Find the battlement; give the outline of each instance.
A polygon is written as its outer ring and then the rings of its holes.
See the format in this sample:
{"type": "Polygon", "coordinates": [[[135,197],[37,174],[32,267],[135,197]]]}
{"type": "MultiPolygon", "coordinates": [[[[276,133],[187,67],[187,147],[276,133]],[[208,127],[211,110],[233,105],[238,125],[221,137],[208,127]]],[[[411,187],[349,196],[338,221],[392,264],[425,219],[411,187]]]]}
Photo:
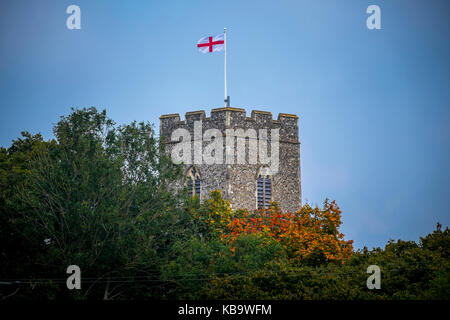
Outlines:
{"type": "Polygon", "coordinates": [[[298,117],[292,114],[280,113],[275,120],[271,112],[254,110],[248,115],[245,109],[241,108],[224,107],[212,109],[208,117],[204,110],[185,112],[184,119],[178,114],[169,114],[160,116],[160,135],[165,138],[165,152],[169,155],[179,157],[180,153],[188,158],[182,160],[185,174],[191,182],[189,186],[192,195],[197,193],[201,200],[207,199],[211,190],[221,190],[224,196],[231,204],[234,209],[245,208],[251,210],[259,208],[265,204],[269,199],[278,203],[285,211],[296,212],[301,206],[300,156],[299,127],[298,117]],[[258,144],[257,161],[251,162],[250,142],[258,144]],[[266,148],[271,157],[270,164],[262,161],[259,147],[266,148]],[[210,129],[217,129],[221,132],[214,132],[214,140],[209,139],[205,133],[210,129]],[[263,129],[267,130],[268,145],[264,140],[260,140],[260,134],[263,129]],[[171,140],[173,132],[179,129],[186,129],[189,133],[183,130],[177,132],[177,137],[182,139],[171,140]],[[208,162],[211,156],[211,150],[221,161],[208,162]],[[272,137],[273,129],[278,130],[278,144],[272,137]],[[238,138],[245,137],[244,144],[244,152],[237,147],[244,141],[238,138]],[[216,137],[221,133],[224,139],[216,141],[216,137]],[[260,178],[261,172],[265,168],[264,179],[260,178]],[[194,167],[197,176],[191,175],[194,167]],[[180,146],[179,141],[189,142],[180,146]],[[201,129],[197,124],[201,120],[201,129]],[[234,129],[234,133],[230,133],[229,129],[234,129]],[[231,135],[233,140],[226,139],[231,135]],[[238,129],[244,129],[239,133],[238,129]]]}
{"type": "Polygon", "coordinates": [[[225,133],[225,129],[230,128],[236,129],[238,128],[247,129],[252,128],[256,130],[261,129],[279,129],[280,135],[280,140],[294,142],[298,142],[298,116],[293,114],[279,113],[278,118],[274,120],[271,112],[255,110],[251,111],[250,117],[247,117],[246,110],[241,108],[223,107],[210,110],[210,117],[206,117],[206,112],[203,110],[188,112],[185,113],[185,120],[181,120],[180,114],[169,114],[160,116],[160,134],[170,138],[172,132],[179,128],[184,128],[192,132],[195,121],[202,121],[203,130],[214,128],[221,130],[225,133]]]}

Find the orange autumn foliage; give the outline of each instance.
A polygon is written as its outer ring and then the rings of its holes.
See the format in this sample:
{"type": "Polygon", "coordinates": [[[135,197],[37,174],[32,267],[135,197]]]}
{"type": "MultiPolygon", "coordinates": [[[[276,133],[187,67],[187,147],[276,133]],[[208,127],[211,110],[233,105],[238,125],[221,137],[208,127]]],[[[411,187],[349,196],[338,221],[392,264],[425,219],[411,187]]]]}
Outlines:
{"type": "Polygon", "coordinates": [[[340,233],[338,229],[342,223],[341,220],[341,211],[334,201],[331,202],[325,201],[323,209],[317,207],[313,208],[307,204],[302,207],[298,212],[293,213],[291,212],[283,213],[278,206],[274,203],[267,209],[263,209],[253,213],[243,210],[239,211],[234,218],[231,219],[222,235],[222,239],[233,243],[240,235],[257,234],[269,240],[274,240],[280,242],[284,247],[293,263],[303,263],[315,265],[331,261],[343,263],[350,258],[353,251],[353,240],[344,241],[344,234],[340,233]]]}

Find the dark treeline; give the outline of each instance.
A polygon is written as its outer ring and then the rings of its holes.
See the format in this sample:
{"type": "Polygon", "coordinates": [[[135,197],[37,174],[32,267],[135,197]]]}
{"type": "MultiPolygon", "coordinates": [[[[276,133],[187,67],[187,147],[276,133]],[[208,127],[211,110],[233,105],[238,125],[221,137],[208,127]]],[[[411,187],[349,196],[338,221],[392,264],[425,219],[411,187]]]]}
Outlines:
{"type": "Polygon", "coordinates": [[[322,208],[314,208],[306,204],[298,213],[283,213],[274,202],[269,209],[253,212],[239,210],[233,211],[218,191],[212,192],[210,198],[201,203],[197,198],[189,198],[186,190],[172,188],[173,182],[184,180],[181,166],[174,165],[164,154],[163,146],[149,123],[134,123],[118,126],[103,113],[92,108],[73,111],[70,115],[62,117],[53,129],[55,139],[45,142],[40,134],[35,135],[25,132],[7,148],[0,148],[0,299],[310,299],[449,299],[449,261],[450,231],[438,224],[436,230],[420,239],[419,243],[412,241],[391,241],[383,248],[356,250],[340,231],[341,213],[335,202],[325,201],[322,208]],[[66,269],[71,264],[81,268],[81,290],[68,290],[66,269]],[[381,268],[381,290],[368,290],[366,283],[369,276],[366,271],[371,264],[381,268]]]}

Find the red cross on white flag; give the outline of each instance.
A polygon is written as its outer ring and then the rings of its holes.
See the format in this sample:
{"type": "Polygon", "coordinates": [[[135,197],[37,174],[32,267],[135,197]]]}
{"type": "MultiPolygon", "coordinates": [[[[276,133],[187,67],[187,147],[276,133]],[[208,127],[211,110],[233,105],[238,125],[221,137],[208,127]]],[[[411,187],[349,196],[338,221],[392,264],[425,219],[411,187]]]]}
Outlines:
{"type": "Polygon", "coordinates": [[[198,41],[197,48],[198,46],[200,52],[204,53],[220,51],[224,51],[224,34],[220,34],[213,37],[206,37],[202,38],[198,41]]]}
{"type": "Polygon", "coordinates": [[[225,107],[230,107],[230,100],[227,94],[227,76],[226,69],[227,71],[226,62],[226,28],[224,28],[224,33],[215,36],[203,37],[198,41],[197,46],[200,52],[203,53],[222,51],[224,51],[224,85],[225,93],[224,97],[225,107]]]}

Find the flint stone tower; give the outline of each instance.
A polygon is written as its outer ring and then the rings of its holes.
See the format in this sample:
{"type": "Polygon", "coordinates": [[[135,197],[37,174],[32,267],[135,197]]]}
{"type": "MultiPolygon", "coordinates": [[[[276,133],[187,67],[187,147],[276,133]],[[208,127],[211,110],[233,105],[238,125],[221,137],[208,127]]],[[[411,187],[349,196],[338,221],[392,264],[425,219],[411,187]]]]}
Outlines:
{"type": "MultiPolygon", "coordinates": [[[[284,211],[298,211],[301,206],[300,155],[300,144],[298,136],[298,119],[296,115],[280,113],[277,120],[272,119],[272,113],[263,111],[252,111],[250,117],[246,117],[246,110],[239,108],[226,107],[211,110],[210,117],[206,117],[205,111],[186,112],[185,120],[181,120],[179,114],[168,114],[160,117],[160,136],[165,137],[166,151],[169,156],[175,144],[180,141],[171,141],[172,133],[179,128],[183,128],[189,131],[191,135],[191,154],[194,159],[194,121],[202,121],[202,134],[209,129],[219,129],[223,136],[223,154],[225,159],[225,135],[226,129],[253,129],[258,133],[260,129],[267,129],[269,140],[271,129],[279,129],[279,171],[272,175],[258,160],[256,164],[249,164],[248,157],[249,137],[245,141],[246,159],[245,164],[228,164],[223,160],[223,164],[184,164],[184,172],[189,178],[189,185],[193,194],[198,194],[201,200],[207,198],[211,190],[221,190],[223,195],[231,204],[233,209],[247,209],[252,210],[267,206],[269,200],[277,202],[284,211]]],[[[203,148],[211,142],[203,142],[203,148]]]]}

